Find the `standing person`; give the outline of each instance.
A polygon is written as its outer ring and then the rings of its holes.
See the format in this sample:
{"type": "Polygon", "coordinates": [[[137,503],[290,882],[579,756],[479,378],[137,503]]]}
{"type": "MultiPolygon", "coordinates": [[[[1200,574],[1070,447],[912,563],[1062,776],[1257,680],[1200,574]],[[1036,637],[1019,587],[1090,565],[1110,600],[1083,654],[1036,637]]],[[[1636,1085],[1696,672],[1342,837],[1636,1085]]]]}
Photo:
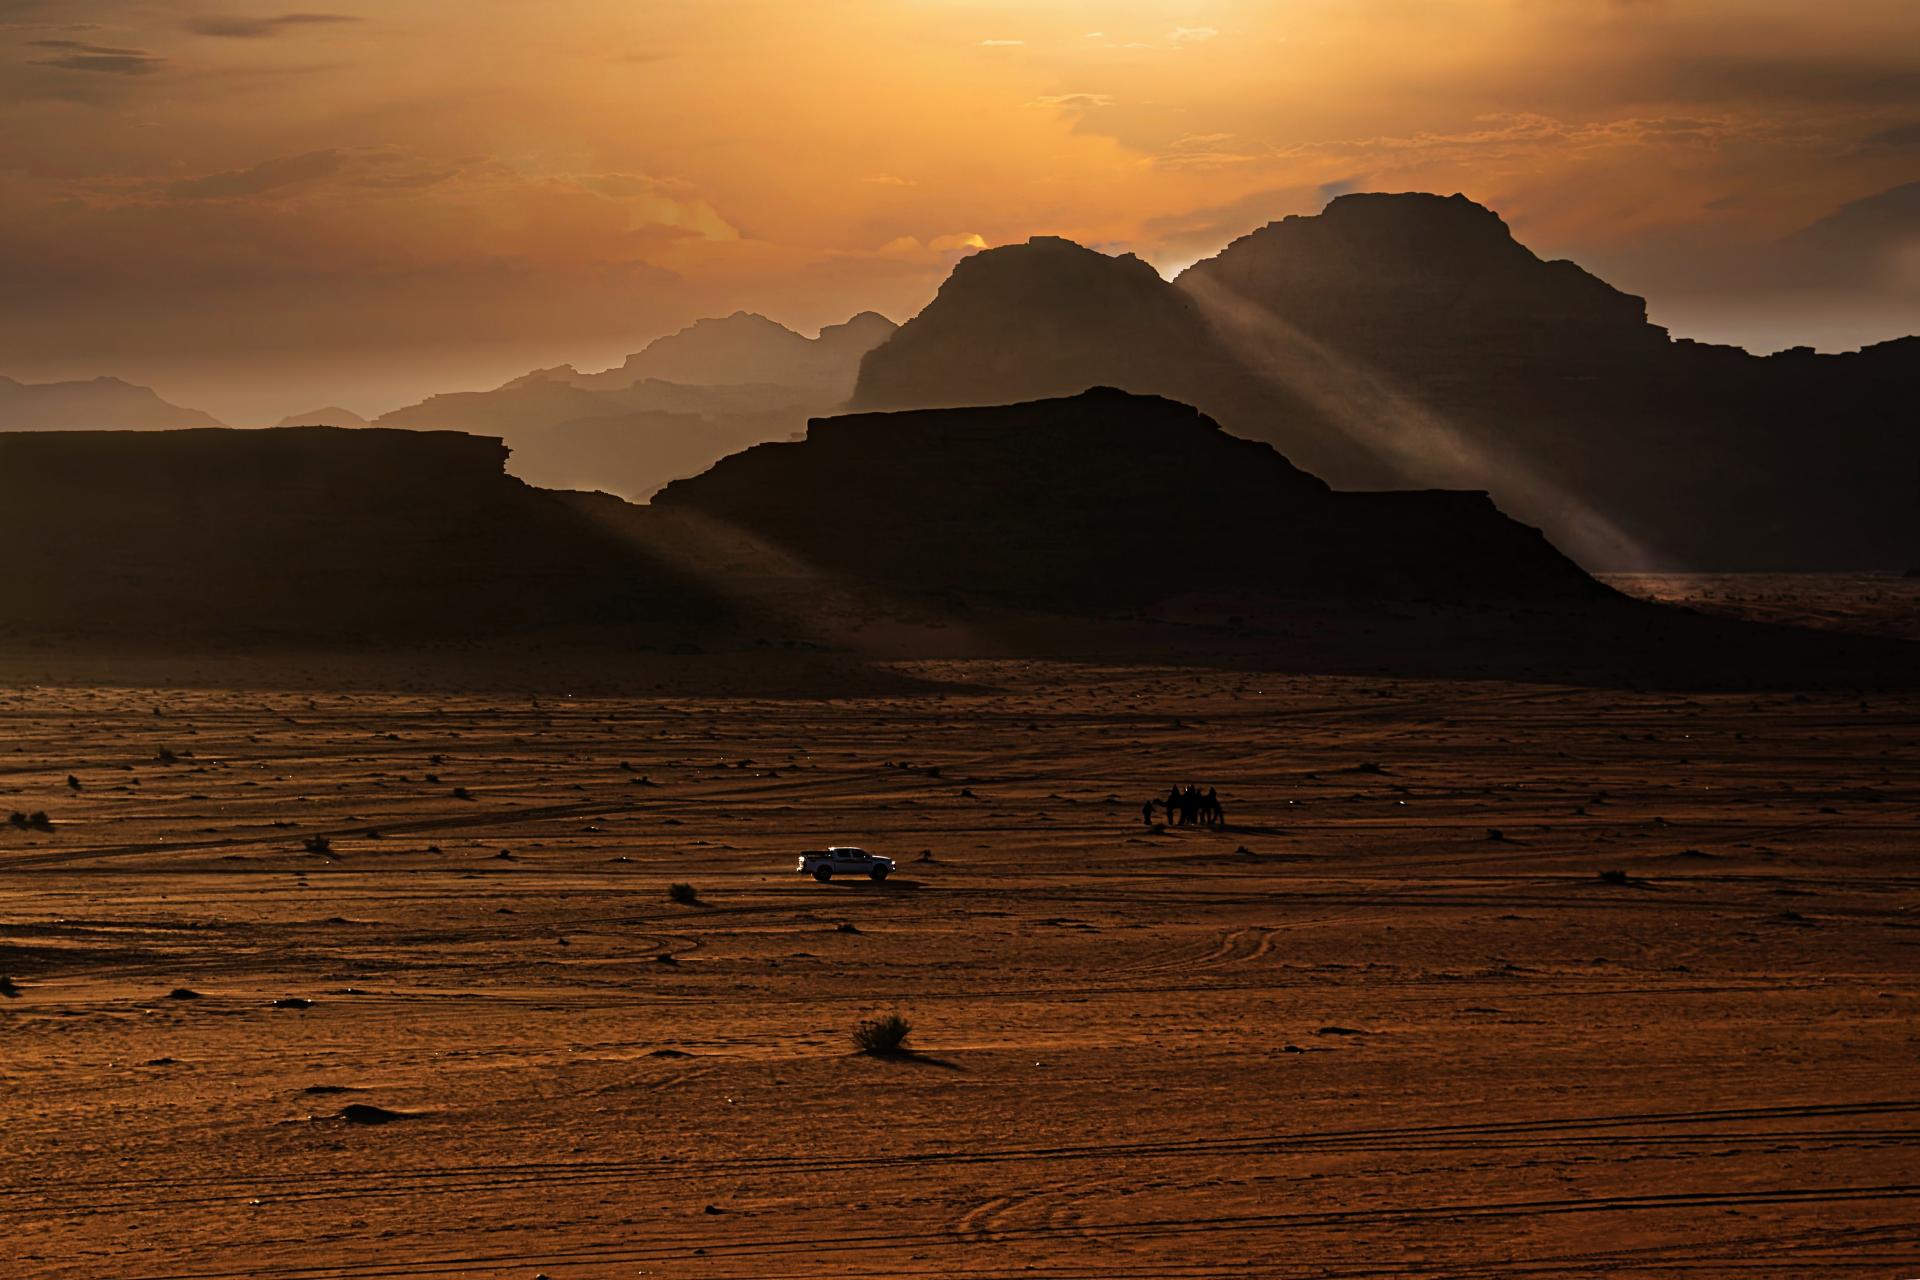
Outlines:
{"type": "Polygon", "coordinates": [[[1197,822],[1199,813],[1199,793],[1196,786],[1189,784],[1181,797],[1182,824],[1191,825],[1197,822]]]}
{"type": "Polygon", "coordinates": [[[1210,786],[1203,800],[1205,813],[1210,824],[1218,827],[1224,825],[1224,814],[1215,788],[1210,786]]]}
{"type": "Polygon", "coordinates": [[[1168,824],[1175,825],[1178,821],[1178,814],[1180,813],[1182,801],[1181,794],[1177,786],[1172,786],[1169,791],[1165,804],[1168,824]]]}
{"type": "Polygon", "coordinates": [[[1151,826],[1153,822],[1154,801],[1150,798],[1143,805],[1141,811],[1143,823],[1145,825],[1151,826]]]}

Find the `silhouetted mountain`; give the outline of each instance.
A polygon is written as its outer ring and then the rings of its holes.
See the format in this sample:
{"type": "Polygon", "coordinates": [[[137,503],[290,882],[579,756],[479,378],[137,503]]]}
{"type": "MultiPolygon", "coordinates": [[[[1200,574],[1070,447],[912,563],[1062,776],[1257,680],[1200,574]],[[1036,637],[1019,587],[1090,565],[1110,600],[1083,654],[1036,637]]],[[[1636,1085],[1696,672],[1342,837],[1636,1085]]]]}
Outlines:
{"type": "Polygon", "coordinates": [[[1291,216],[1232,242],[1221,253],[1182,272],[1178,284],[1207,307],[1212,294],[1223,293],[1254,302],[1302,338],[1374,367],[1442,382],[1476,380],[1518,372],[1579,376],[1647,358],[1667,346],[1667,331],[1648,323],[1645,300],[1618,291],[1569,261],[1543,261],[1515,240],[1498,215],[1462,196],[1356,194],[1334,199],[1319,216],[1291,216]]]}
{"type": "Polygon", "coordinates": [[[742,311],[723,318],[705,318],[676,333],[656,340],[617,367],[597,374],[579,374],[568,368],[548,372],[587,389],[618,389],[646,379],[696,385],[772,384],[822,395],[837,403],[852,393],[862,356],[892,335],[896,325],[876,312],[863,312],[844,323],[824,328],[812,340],[763,316],[742,311]]]}
{"type": "Polygon", "coordinates": [[[1272,223],[1166,285],[1146,265],[1050,239],[985,251],[961,261],[932,304],[866,358],[854,403],[873,408],[993,403],[1108,384],[1185,399],[1240,435],[1273,443],[1295,462],[1341,488],[1428,486],[1480,489],[1591,567],[1797,568],[1902,566],[1920,555],[1920,439],[1910,407],[1920,392],[1920,342],[1889,343],[1846,357],[1793,352],[1768,358],[1669,338],[1646,320],[1645,305],[1566,262],[1543,262],[1514,240],[1499,217],[1462,197],[1364,195],[1336,198],[1321,215],[1272,223]]]}
{"type": "Polygon", "coordinates": [[[129,643],[187,641],[239,644],[365,643],[602,626],[643,627],[668,636],[721,621],[727,614],[706,592],[592,521],[572,503],[504,475],[505,450],[498,441],[452,434],[371,429],[296,428],[254,431],[32,433],[0,436],[0,473],[9,478],[7,499],[0,507],[0,633],[92,635],[129,643]]]}
{"type": "Polygon", "coordinates": [[[336,405],[287,416],[275,425],[279,427],[312,426],[326,426],[348,428],[362,428],[371,424],[356,413],[336,405]]]}
{"type": "Polygon", "coordinates": [[[1072,393],[1098,385],[1188,399],[1211,380],[1238,375],[1196,304],[1169,285],[1152,266],[1129,254],[1112,258],[1058,237],[1046,236],[970,255],[959,262],[932,302],[863,361],[853,406],[864,410],[997,404],[1072,393]]]}
{"type": "Polygon", "coordinates": [[[1000,407],[860,414],[812,422],[805,441],[758,445],[658,494],[653,507],[667,514],[687,513],[748,534],[829,573],[904,590],[962,592],[1062,612],[1149,608],[1188,595],[1333,599],[1589,601],[1609,595],[1538,535],[1501,515],[1482,493],[1336,494],[1265,445],[1231,436],[1198,411],[1176,402],[1100,388],[1074,397],[1000,407]]]}
{"type": "Polygon", "coordinates": [[[152,389],[107,376],[89,380],[32,384],[0,376],[0,431],[45,431],[106,429],[143,430],[222,425],[209,414],[165,402],[152,389]]]}

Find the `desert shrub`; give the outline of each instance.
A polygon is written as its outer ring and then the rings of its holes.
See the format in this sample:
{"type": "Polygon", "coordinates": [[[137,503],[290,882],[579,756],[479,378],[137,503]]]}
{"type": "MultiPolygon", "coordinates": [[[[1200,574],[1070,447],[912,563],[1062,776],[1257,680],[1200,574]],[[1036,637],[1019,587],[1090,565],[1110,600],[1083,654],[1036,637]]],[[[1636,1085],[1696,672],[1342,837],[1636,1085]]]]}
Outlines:
{"type": "Polygon", "coordinates": [[[675,882],[669,886],[667,895],[671,902],[683,905],[696,905],[699,901],[698,892],[691,884],[683,882],[675,882]]]}
{"type": "Polygon", "coordinates": [[[1610,869],[1598,872],[1598,878],[1605,883],[1617,885],[1624,885],[1629,883],[1629,876],[1624,870],[1610,869]]]}
{"type": "Polygon", "coordinates": [[[304,840],[304,848],[311,853],[323,855],[330,853],[331,849],[330,838],[323,834],[316,834],[304,840]]]}
{"type": "Polygon", "coordinates": [[[865,1019],[856,1025],[852,1033],[853,1042],[861,1052],[873,1055],[886,1055],[900,1052],[911,1031],[911,1024],[897,1011],[873,1018],[865,1019]]]}

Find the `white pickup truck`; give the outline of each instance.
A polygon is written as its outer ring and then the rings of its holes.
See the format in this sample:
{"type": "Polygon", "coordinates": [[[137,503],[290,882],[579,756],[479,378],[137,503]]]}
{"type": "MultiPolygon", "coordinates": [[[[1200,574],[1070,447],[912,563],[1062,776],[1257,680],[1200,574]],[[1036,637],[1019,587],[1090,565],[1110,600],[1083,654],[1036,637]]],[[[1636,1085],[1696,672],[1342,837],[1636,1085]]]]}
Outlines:
{"type": "Polygon", "coordinates": [[[894,860],[855,847],[837,846],[825,850],[802,852],[795,869],[802,874],[810,874],[818,881],[827,882],[835,875],[865,875],[876,881],[884,880],[896,867],[894,860]]]}

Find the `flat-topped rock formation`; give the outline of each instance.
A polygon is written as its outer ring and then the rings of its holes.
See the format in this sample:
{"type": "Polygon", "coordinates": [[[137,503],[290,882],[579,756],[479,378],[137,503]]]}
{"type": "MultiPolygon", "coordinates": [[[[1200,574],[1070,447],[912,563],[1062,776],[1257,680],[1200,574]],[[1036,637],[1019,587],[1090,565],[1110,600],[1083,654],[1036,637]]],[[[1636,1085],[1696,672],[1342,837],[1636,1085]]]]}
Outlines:
{"type": "Polygon", "coordinates": [[[518,630],[641,625],[670,629],[714,625],[725,613],[706,592],[587,518],[574,505],[504,474],[506,450],[498,440],[451,434],[374,429],[294,428],[251,431],[91,432],[0,435],[0,469],[9,489],[0,516],[0,635],[96,635],[136,644],[158,641],[299,645],[477,637],[518,630]]]}
{"type": "Polygon", "coordinates": [[[658,494],[654,506],[665,513],[691,513],[741,530],[826,571],[908,590],[968,592],[1062,612],[1148,608],[1195,593],[1249,597],[1460,602],[1521,599],[1570,602],[1609,594],[1533,531],[1501,515],[1483,493],[1335,493],[1264,444],[1231,436],[1205,415],[1177,402],[1100,387],[1070,398],[986,408],[860,414],[814,421],[802,442],[758,445],[658,494]]]}

